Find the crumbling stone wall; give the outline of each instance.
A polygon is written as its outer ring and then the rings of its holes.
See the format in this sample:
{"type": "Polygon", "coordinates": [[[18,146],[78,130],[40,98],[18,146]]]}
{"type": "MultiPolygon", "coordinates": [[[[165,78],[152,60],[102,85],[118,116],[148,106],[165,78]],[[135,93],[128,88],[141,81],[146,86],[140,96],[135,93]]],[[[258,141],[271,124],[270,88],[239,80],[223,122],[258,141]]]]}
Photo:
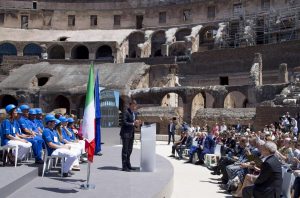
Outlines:
{"type": "Polygon", "coordinates": [[[252,124],[254,121],[256,110],[255,108],[246,108],[248,109],[242,108],[233,108],[229,109],[221,108],[207,108],[205,109],[199,109],[197,112],[195,117],[193,118],[192,123],[194,126],[199,125],[199,126],[203,126],[206,124],[210,125],[208,126],[213,126],[216,122],[221,123],[224,121],[227,125],[236,125],[238,120],[243,125],[247,125],[250,123],[252,124]]]}

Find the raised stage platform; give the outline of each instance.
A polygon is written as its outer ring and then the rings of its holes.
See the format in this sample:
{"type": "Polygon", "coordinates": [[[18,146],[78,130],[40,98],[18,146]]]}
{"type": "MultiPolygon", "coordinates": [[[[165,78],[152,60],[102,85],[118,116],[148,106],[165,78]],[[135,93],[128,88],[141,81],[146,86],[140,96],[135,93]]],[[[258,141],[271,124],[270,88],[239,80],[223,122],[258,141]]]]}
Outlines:
{"type": "MultiPolygon", "coordinates": [[[[43,178],[38,176],[38,168],[34,167],[29,167],[25,165],[16,168],[12,167],[0,167],[1,171],[1,185],[0,194],[10,198],[31,197],[55,198],[64,197],[92,197],[115,198],[166,198],[171,197],[173,186],[173,168],[169,161],[158,155],[156,155],[156,160],[157,167],[156,171],[152,173],[136,171],[132,172],[125,172],[121,171],[121,146],[108,146],[104,145],[102,150],[103,156],[95,156],[94,161],[91,167],[91,174],[90,183],[96,185],[96,188],[92,190],[81,190],[80,185],[85,183],[87,171],[87,164],[81,164],[81,172],[77,172],[74,176],[66,178],[61,178],[58,174],[57,170],[53,170],[43,178]],[[2,178],[12,178],[9,181],[2,178]],[[12,177],[16,175],[21,177],[12,177]],[[23,178],[24,182],[19,180],[23,178]]],[[[131,158],[133,167],[139,167],[140,159],[140,150],[134,149],[131,158]]],[[[42,167],[39,168],[40,172],[42,167]]]]}

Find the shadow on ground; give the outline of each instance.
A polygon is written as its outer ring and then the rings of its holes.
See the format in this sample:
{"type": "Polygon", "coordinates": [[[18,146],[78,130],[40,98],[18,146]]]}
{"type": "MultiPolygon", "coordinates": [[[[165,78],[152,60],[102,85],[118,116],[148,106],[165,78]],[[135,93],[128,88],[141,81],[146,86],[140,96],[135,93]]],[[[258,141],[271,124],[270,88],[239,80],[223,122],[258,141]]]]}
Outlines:
{"type": "Polygon", "coordinates": [[[80,192],[74,189],[67,189],[55,188],[41,187],[37,187],[37,189],[39,189],[47,191],[59,193],[66,194],[71,193],[75,193],[80,192]]]}

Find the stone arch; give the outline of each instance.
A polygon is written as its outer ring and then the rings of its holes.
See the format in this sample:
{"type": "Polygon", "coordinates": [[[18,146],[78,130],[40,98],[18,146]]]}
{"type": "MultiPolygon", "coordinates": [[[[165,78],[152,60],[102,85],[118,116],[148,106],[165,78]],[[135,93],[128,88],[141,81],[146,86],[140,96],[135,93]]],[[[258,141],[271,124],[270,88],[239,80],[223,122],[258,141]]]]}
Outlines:
{"type": "Polygon", "coordinates": [[[180,42],[176,42],[172,44],[169,47],[169,55],[172,56],[183,56],[188,54],[187,49],[187,45],[186,47],[185,43],[180,42]]]}
{"type": "Polygon", "coordinates": [[[145,41],[145,36],[144,32],[137,31],[139,32],[134,32],[130,34],[128,38],[129,44],[129,57],[132,58],[136,58],[137,56],[137,51],[136,51],[138,44],[144,43],[145,41]]]}
{"type": "Polygon", "coordinates": [[[202,28],[199,33],[199,45],[201,49],[201,46],[205,46],[205,48],[210,49],[212,49],[214,45],[214,38],[217,32],[218,28],[217,26],[207,26],[203,28],[202,28]]]}
{"type": "Polygon", "coordinates": [[[96,59],[100,59],[111,58],[109,59],[113,58],[112,52],[112,48],[110,46],[106,45],[103,45],[99,47],[96,52],[96,59]]]}
{"type": "Polygon", "coordinates": [[[89,59],[89,49],[84,45],[81,44],[74,46],[71,51],[71,58],[74,59],[89,59]]]}
{"type": "Polygon", "coordinates": [[[181,107],[183,106],[183,102],[181,96],[176,93],[172,92],[165,94],[161,101],[161,106],[164,107],[181,107]]]}
{"type": "Polygon", "coordinates": [[[55,110],[57,108],[65,108],[67,113],[70,113],[70,102],[68,98],[62,95],[58,95],[55,99],[54,102],[54,106],[55,110]]]}
{"type": "Polygon", "coordinates": [[[0,98],[0,109],[4,108],[8,105],[10,104],[14,104],[14,105],[18,106],[18,102],[16,98],[14,96],[10,95],[1,95],[0,98]]]}
{"type": "Polygon", "coordinates": [[[17,48],[15,47],[16,46],[10,43],[3,43],[1,44],[0,45],[0,62],[2,62],[2,59],[4,55],[13,55],[11,56],[15,55],[16,57],[17,53],[17,48]]]}
{"type": "Polygon", "coordinates": [[[83,116],[84,111],[85,103],[86,96],[84,94],[80,99],[78,106],[78,112],[77,110],[78,114],[78,118],[82,118],[83,116]]]}
{"type": "Polygon", "coordinates": [[[246,108],[247,106],[248,101],[245,95],[242,93],[238,91],[232,91],[227,94],[224,100],[224,108],[246,108]]]}
{"type": "Polygon", "coordinates": [[[40,59],[42,56],[43,50],[41,46],[37,44],[33,43],[30,43],[26,45],[23,49],[23,56],[38,56],[40,59]]]}
{"type": "Polygon", "coordinates": [[[161,46],[166,43],[166,37],[165,32],[164,30],[161,30],[157,31],[152,34],[151,41],[151,56],[154,57],[158,56],[162,56],[162,51],[161,46]]]}
{"type": "Polygon", "coordinates": [[[63,46],[59,45],[54,45],[48,48],[48,59],[65,59],[65,50],[63,46]]]}
{"type": "Polygon", "coordinates": [[[181,29],[180,29],[175,33],[176,41],[184,41],[186,36],[187,36],[191,35],[191,31],[193,31],[189,28],[183,28],[181,29]]]}
{"type": "Polygon", "coordinates": [[[193,118],[196,114],[197,110],[199,110],[201,108],[205,108],[205,98],[202,93],[198,93],[193,99],[192,102],[191,115],[191,119],[193,119],[193,118]]]}

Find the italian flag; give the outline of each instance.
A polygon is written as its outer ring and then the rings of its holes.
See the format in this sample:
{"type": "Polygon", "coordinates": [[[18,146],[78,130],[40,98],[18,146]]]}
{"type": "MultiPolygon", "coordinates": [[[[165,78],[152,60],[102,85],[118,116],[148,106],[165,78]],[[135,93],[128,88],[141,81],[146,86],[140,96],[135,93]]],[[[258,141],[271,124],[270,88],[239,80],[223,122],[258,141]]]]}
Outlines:
{"type": "Polygon", "coordinates": [[[91,64],[89,74],[86,97],[84,113],[83,120],[82,128],[82,132],[83,136],[85,139],[86,146],[85,146],[87,154],[88,154],[88,161],[93,163],[93,159],[95,147],[95,113],[94,92],[94,86],[95,82],[94,77],[94,68],[93,64],[91,64]]]}

